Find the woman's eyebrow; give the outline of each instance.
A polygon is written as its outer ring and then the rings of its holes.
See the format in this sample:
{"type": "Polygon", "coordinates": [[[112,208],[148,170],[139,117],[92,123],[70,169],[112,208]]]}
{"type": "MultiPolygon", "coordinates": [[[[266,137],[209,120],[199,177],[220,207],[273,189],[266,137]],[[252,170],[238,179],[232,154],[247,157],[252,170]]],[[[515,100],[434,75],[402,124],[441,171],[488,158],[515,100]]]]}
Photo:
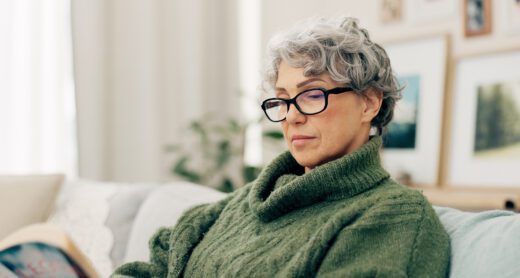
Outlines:
{"type": "MultiPolygon", "coordinates": [[[[320,81],[325,82],[325,81],[319,78],[315,77],[316,78],[311,78],[303,81],[297,84],[296,87],[299,88],[304,86],[308,84],[316,81],[320,81]]],[[[280,91],[286,91],[286,89],[285,88],[277,87],[276,86],[275,90],[280,91]]]]}
{"type": "Polygon", "coordinates": [[[301,82],[296,85],[297,89],[298,88],[302,87],[308,84],[316,81],[320,81],[325,82],[325,81],[319,78],[315,77],[316,78],[311,78],[301,82]]]}

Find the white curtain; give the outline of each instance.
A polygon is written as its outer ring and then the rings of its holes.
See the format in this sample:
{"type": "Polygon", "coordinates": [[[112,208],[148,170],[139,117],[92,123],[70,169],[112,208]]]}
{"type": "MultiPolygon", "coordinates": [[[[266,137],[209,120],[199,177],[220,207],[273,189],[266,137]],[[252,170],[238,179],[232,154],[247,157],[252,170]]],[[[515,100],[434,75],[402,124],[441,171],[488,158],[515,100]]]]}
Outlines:
{"type": "Polygon", "coordinates": [[[60,172],[74,178],[76,171],[75,113],[70,24],[70,0],[0,0],[0,174],[28,174],[60,172]]]}
{"type": "Polygon", "coordinates": [[[185,1],[159,0],[155,1],[141,0],[72,0],[72,15],[75,81],[77,102],[79,159],[79,176],[83,178],[124,182],[164,181],[171,179],[171,155],[165,152],[165,147],[176,143],[185,137],[185,129],[193,119],[210,112],[231,114],[240,112],[237,51],[237,0],[195,0],[185,1]]]}

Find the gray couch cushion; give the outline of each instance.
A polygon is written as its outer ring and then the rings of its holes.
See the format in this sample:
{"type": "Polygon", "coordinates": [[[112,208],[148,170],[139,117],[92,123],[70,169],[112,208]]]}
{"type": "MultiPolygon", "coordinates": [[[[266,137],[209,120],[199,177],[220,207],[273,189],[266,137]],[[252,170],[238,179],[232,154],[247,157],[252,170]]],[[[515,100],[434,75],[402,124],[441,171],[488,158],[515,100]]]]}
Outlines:
{"type": "Polygon", "coordinates": [[[165,185],[158,188],[148,195],[148,196],[141,206],[137,215],[134,221],[130,237],[124,262],[137,261],[149,261],[148,241],[158,228],[165,226],[174,226],[184,211],[189,208],[198,204],[215,202],[225,197],[225,194],[208,187],[185,182],[177,182],[169,185],[165,185]]]}
{"type": "Polygon", "coordinates": [[[133,222],[142,203],[148,195],[156,186],[148,185],[137,185],[133,186],[123,186],[109,199],[110,211],[107,217],[105,224],[112,232],[114,237],[114,241],[110,255],[113,265],[119,265],[123,262],[129,237],[133,222]]]}
{"type": "Polygon", "coordinates": [[[442,223],[450,236],[452,253],[450,277],[520,277],[520,215],[514,212],[494,210],[477,213],[467,212],[463,212],[455,209],[442,207],[434,207],[442,223]]]}

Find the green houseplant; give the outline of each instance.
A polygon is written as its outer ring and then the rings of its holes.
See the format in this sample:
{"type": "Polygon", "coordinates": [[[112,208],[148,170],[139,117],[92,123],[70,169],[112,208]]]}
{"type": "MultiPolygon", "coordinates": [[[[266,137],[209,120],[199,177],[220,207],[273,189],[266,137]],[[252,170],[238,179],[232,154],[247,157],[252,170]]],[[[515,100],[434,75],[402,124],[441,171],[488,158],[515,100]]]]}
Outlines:
{"type": "MultiPolygon", "coordinates": [[[[246,165],[244,161],[245,139],[245,134],[248,127],[251,123],[242,123],[232,118],[220,119],[213,115],[209,114],[191,122],[187,128],[185,142],[169,146],[167,150],[174,153],[175,159],[171,168],[171,174],[185,180],[199,184],[210,186],[224,192],[230,192],[243,185],[255,179],[261,170],[260,167],[246,165]]],[[[284,138],[282,132],[278,130],[269,130],[263,132],[263,137],[268,140],[279,141],[284,138]]]]}

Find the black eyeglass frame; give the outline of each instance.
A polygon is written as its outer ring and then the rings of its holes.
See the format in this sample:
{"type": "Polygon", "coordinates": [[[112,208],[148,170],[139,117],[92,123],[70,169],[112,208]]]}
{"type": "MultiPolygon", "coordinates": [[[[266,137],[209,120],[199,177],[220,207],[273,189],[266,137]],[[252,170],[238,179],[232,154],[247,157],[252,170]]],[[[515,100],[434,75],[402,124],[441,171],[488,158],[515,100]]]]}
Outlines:
{"type": "Polygon", "coordinates": [[[299,93],[294,97],[290,99],[276,98],[270,98],[263,101],[261,105],[262,109],[269,120],[273,122],[280,122],[286,120],[286,115],[283,119],[275,121],[270,118],[267,112],[266,104],[268,101],[277,100],[285,102],[287,106],[287,114],[290,108],[290,104],[294,104],[295,108],[301,113],[305,115],[313,115],[318,114],[322,112],[327,109],[328,103],[328,98],[329,94],[338,94],[347,92],[352,91],[356,91],[350,87],[337,87],[328,90],[324,88],[314,88],[303,91],[299,93]],[[325,100],[325,104],[322,110],[313,113],[309,113],[303,112],[298,104],[297,105],[296,99],[301,95],[307,92],[316,90],[321,90],[324,94],[325,100]]]}

